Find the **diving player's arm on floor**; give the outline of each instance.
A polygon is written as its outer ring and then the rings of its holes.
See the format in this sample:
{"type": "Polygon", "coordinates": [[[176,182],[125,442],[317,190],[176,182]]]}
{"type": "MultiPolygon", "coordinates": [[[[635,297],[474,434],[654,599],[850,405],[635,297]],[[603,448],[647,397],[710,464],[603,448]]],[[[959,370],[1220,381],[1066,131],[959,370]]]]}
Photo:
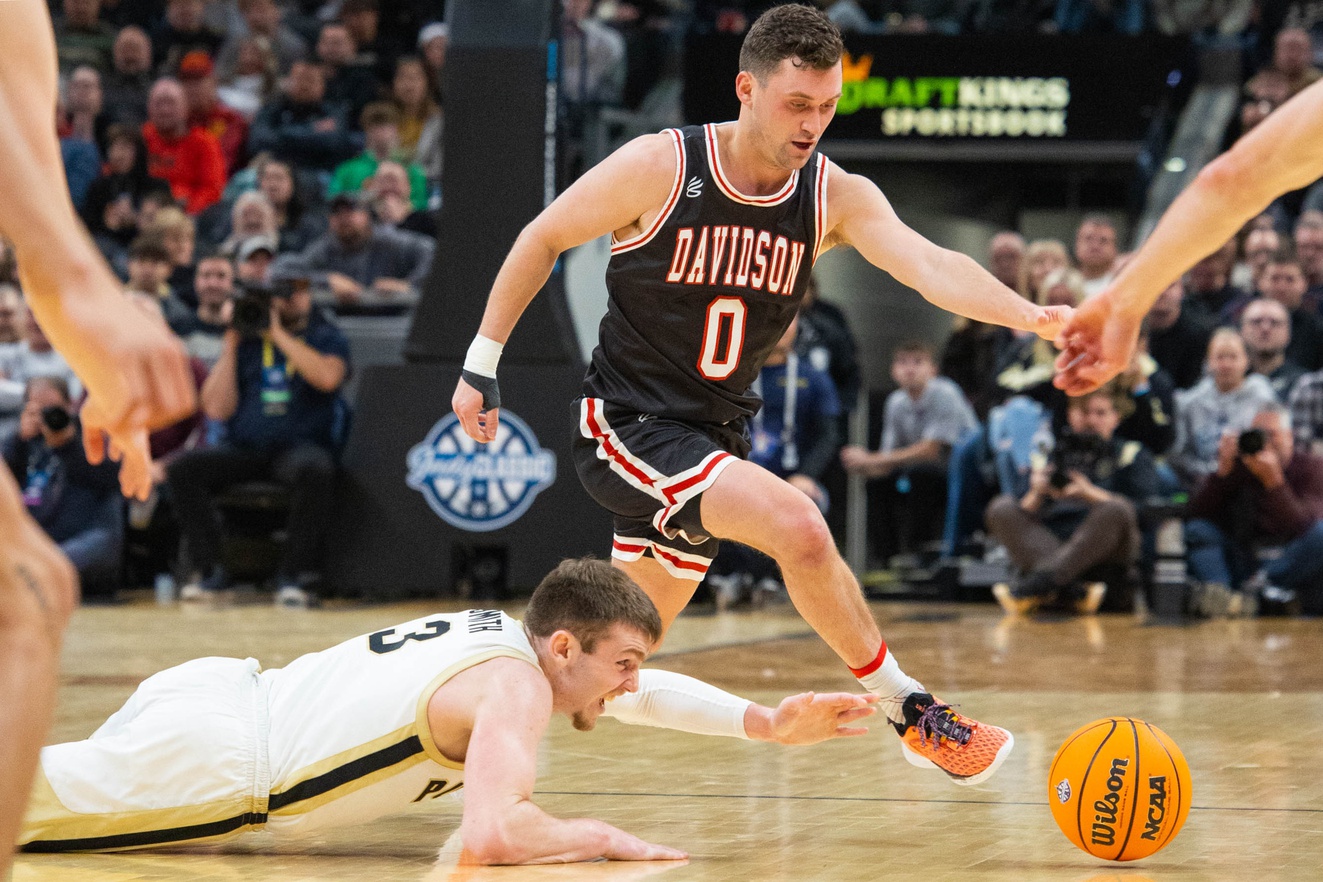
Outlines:
{"type": "Polygon", "coordinates": [[[662,208],[674,186],[678,161],[672,136],[656,133],[632,140],[580,177],[522,230],[494,281],[475,342],[464,367],[474,382],[459,379],[451,405],[467,435],[480,442],[494,441],[498,420],[481,415],[500,406],[496,386],[496,366],[503,347],[525,309],[546,282],[562,252],[612,232],[626,232],[650,221],[662,208]],[[475,350],[488,358],[474,360],[475,350]]]}
{"type": "Polygon", "coordinates": [[[615,860],[679,860],[687,856],[681,851],[649,843],[601,821],[590,819],[559,819],[546,814],[532,800],[536,772],[537,748],[552,713],[552,692],[546,679],[538,669],[522,661],[498,658],[469,669],[466,694],[473,696],[472,726],[465,759],[465,796],[461,833],[468,861],[484,864],[563,863],[605,858],[615,860]]]}
{"type": "Polygon", "coordinates": [[[829,166],[827,205],[829,229],[824,241],[824,248],[836,244],[849,244],[865,258],[940,308],[982,322],[1033,332],[1052,340],[1071,312],[1065,307],[1039,307],[997,281],[971,257],[937,246],[904,224],[875,184],[862,176],[849,174],[833,164],[829,166]]]}
{"type": "Polygon", "coordinates": [[[607,702],[604,714],[627,724],[666,728],[695,734],[734,737],[793,745],[811,744],[834,738],[866,734],[867,729],[848,725],[874,713],[876,696],[848,693],[806,693],[786,698],[775,708],[762,706],[685,675],[650,668],[639,671],[639,689],[607,702]]]}
{"type": "Polygon", "coordinates": [[[1303,187],[1323,176],[1323,83],[1316,83],[1297,94],[1201,171],[1190,186],[1170,205],[1154,230],[1106,291],[1088,300],[1060,335],[1057,385],[1073,394],[1082,394],[1110,379],[1126,367],[1134,348],[1140,322],[1161,293],[1198,261],[1219,248],[1278,196],[1303,187]]]}

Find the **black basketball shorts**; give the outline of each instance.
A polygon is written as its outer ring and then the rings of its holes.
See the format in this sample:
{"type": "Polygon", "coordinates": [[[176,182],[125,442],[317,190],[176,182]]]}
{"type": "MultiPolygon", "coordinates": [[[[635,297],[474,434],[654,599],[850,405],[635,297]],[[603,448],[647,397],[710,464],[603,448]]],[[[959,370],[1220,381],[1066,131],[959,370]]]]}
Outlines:
{"type": "Polygon", "coordinates": [[[575,466],[583,486],[595,500],[614,515],[613,558],[632,562],[650,553],[673,577],[701,582],[720,545],[701,524],[699,499],[727,466],[748,454],[749,444],[743,432],[743,421],[722,425],[695,424],[638,413],[595,398],[578,399],[579,419],[573,445],[575,466]]]}

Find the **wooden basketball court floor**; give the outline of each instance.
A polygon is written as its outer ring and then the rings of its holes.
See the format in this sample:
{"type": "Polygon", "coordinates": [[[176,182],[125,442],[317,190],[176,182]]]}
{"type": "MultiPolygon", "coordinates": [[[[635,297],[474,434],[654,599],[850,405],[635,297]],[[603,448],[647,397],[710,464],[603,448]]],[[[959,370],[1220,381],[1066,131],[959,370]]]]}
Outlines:
{"type": "MultiPolygon", "coordinates": [[[[593,733],[578,733],[558,718],[542,749],[537,801],[555,815],[600,817],[648,839],[686,849],[692,857],[684,864],[584,864],[538,868],[460,868],[453,861],[460,806],[446,801],[296,846],[249,845],[228,851],[20,856],[14,882],[325,880],[635,880],[887,880],[1031,882],[1176,882],[1180,880],[1323,880],[1323,622],[1281,620],[1215,621],[1182,627],[1152,626],[1128,615],[1057,621],[1007,621],[991,606],[884,603],[873,608],[902,664],[946,700],[1015,732],[1017,748],[998,775],[980,787],[954,787],[936,771],[915,769],[903,761],[891,729],[875,723],[869,736],[798,749],[629,727],[605,719],[593,733]],[[1097,717],[1122,714],[1141,717],[1162,727],[1182,746],[1193,773],[1193,809],[1184,830],[1164,852],[1134,864],[1107,864],[1078,851],[1055,828],[1047,806],[1046,771],[1057,747],[1072,730],[1097,717]]],[[[252,605],[224,609],[160,608],[145,601],[124,606],[86,608],[77,613],[68,636],[60,704],[52,741],[83,738],[122,703],[142,677],[200,655],[255,656],[270,668],[342,639],[456,604],[349,606],[302,612],[252,605]]],[[[654,664],[705,678],[766,703],[796,691],[854,689],[848,673],[788,605],[758,612],[690,613],[680,619],[654,664]]]]}

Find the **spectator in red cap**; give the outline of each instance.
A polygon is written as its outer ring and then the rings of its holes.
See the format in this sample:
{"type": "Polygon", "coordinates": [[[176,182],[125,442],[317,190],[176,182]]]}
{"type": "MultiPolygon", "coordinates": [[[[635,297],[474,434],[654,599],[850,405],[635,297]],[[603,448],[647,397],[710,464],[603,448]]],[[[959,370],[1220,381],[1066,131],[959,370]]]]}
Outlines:
{"type": "Polygon", "coordinates": [[[182,202],[188,214],[196,214],[219,200],[225,185],[225,161],[215,137],[195,126],[190,126],[184,89],[177,80],[162,78],[153,85],[148,102],[148,120],[143,127],[143,138],[147,146],[149,174],[167,181],[175,198],[182,202]]]}
{"type": "Polygon", "coordinates": [[[214,63],[206,53],[195,51],[189,53],[181,60],[178,76],[187,100],[189,125],[198,127],[216,139],[224,159],[226,176],[242,165],[249,125],[243,115],[219,102],[214,63]]]}

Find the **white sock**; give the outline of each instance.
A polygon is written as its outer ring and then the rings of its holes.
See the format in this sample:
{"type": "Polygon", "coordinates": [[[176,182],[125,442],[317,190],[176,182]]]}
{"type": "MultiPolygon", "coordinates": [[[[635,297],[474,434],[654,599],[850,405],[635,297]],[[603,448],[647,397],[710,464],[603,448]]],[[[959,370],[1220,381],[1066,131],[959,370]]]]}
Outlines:
{"type": "Polygon", "coordinates": [[[874,670],[856,678],[868,691],[879,696],[882,700],[882,708],[891,721],[900,723],[904,721],[902,708],[905,700],[912,692],[927,692],[919,682],[902,671],[889,649],[885,649],[885,656],[881,664],[874,670]]]}

